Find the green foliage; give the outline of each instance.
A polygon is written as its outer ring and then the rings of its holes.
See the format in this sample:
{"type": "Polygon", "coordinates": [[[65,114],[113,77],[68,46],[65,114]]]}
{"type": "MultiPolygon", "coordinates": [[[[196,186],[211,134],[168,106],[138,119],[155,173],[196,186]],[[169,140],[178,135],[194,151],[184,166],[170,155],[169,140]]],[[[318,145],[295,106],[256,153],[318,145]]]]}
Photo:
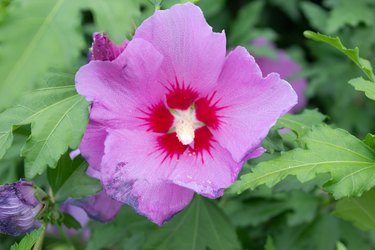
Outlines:
{"type": "Polygon", "coordinates": [[[129,0],[84,0],[81,4],[84,9],[88,9],[93,12],[95,24],[96,24],[97,32],[104,32],[108,34],[111,39],[118,43],[122,43],[125,38],[129,38],[135,29],[135,23],[134,18],[140,15],[140,5],[139,1],[129,0]]]}
{"type": "Polygon", "coordinates": [[[375,185],[375,181],[372,177],[375,167],[375,151],[363,142],[341,129],[333,129],[326,126],[317,126],[300,139],[306,145],[306,149],[299,148],[283,154],[274,160],[262,162],[255,167],[252,172],[242,176],[231,188],[232,192],[241,192],[249,188],[253,189],[258,186],[265,184],[270,187],[274,186],[288,175],[296,175],[299,181],[305,182],[315,178],[317,174],[324,173],[329,173],[332,177],[325,185],[325,189],[331,193],[337,199],[349,196],[358,196],[371,188],[375,185]]]}
{"type": "Polygon", "coordinates": [[[312,2],[305,1],[300,3],[301,8],[304,14],[310,22],[311,26],[315,29],[321,31],[325,31],[327,22],[328,16],[327,12],[320,6],[312,2]]]}
{"type": "Polygon", "coordinates": [[[364,59],[359,56],[359,51],[358,47],[357,47],[353,49],[348,49],[343,45],[338,37],[335,37],[335,38],[321,34],[310,31],[305,31],[304,33],[305,37],[306,37],[313,40],[326,43],[334,47],[343,53],[355,63],[364,73],[371,81],[375,81],[375,77],[372,71],[372,69],[371,65],[368,61],[364,59]]]}
{"type": "Polygon", "coordinates": [[[64,225],[68,228],[79,229],[81,228],[81,224],[71,215],[67,213],[63,213],[63,221],[62,221],[64,225]]]}
{"type": "Polygon", "coordinates": [[[276,250],[276,248],[275,248],[273,239],[269,236],[268,235],[265,247],[265,250],[276,250]]]}
{"type": "Polygon", "coordinates": [[[43,226],[38,229],[35,230],[23,237],[21,241],[19,243],[15,243],[15,244],[11,246],[10,250],[31,250],[32,248],[36,243],[39,238],[43,235],[45,231],[45,227],[43,226]]]}
{"type": "Polygon", "coordinates": [[[341,200],[337,202],[336,209],[334,212],[334,215],[345,220],[351,221],[356,226],[363,230],[370,230],[375,229],[375,189],[373,189],[364,193],[361,197],[355,198],[346,198],[341,200]]]}
{"type": "Polygon", "coordinates": [[[356,78],[349,81],[349,85],[350,83],[355,89],[356,90],[364,92],[366,96],[370,99],[375,100],[375,82],[366,80],[361,77],[357,78],[356,78]]]}
{"type": "Polygon", "coordinates": [[[317,109],[313,110],[305,109],[303,113],[295,115],[291,114],[287,114],[282,117],[277,121],[277,125],[278,127],[289,128],[295,132],[298,136],[302,136],[303,135],[314,125],[321,124],[326,118],[327,117],[316,110],[317,109]]]}
{"type": "Polygon", "coordinates": [[[188,249],[202,250],[211,249],[224,250],[241,249],[233,227],[219,208],[212,202],[206,199],[196,196],[188,207],[184,211],[177,215],[169,222],[149,236],[143,249],[156,249],[160,250],[165,249],[179,249],[183,250],[188,249]]]}
{"type": "Polygon", "coordinates": [[[99,180],[90,177],[85,173],[87,168],[86,162],[82,160],[82,158],[78,157],[73,160],[74,161],[70,160],[69,155],[67,154],[61,158],[57,165],[56,169],[48,169],[48,180],[55,194],[56,201],[61,202],[69,198],[74,198],[76,199],[88,196],[93,195],[101,190],[101,185],[99,180]]]}
{"type": "Polygon", "coordinates": [[[71,74],[56,73],[51,75],[46,87],[38,89],[23,97],[17,105],[0,114],[0,145],[3,145],[0,151],[0,158],[4,154],[7,148],[9,148],[13,139],[13,131],[20,126],[24,125],[31,124],[31,134],[22,150],[22,156],[25,157],[25,174],[27,178],[32,178],[36,175],[42,173],[46,170],[47,166],[54,167],[62,154],[70,148],[76,148],[79,144],[81,138],[87,123],[88,115],[88,104],[84,99],[76,93],[74,85],[67,85],[73,82],[71,74]]]}
{"type": "Polygon", "coordinates": [[[1,48],[0,53],[0,110],[11,105],[24,91],[32,89],[36,82],[41,79],[41,75],[51,66],[64,68],[75,64],[83,47],[83,38],[79,33],[79,14],[78,1],[57,0],[53,1],[35,0],[31,1],[25,0],[13,0],[7,10],[7,16],[0,25],[0,34],[3,34],[0,39],[1,48]]]}
{"type": "Polygon", "coordinates": [[[106,224],[95,222],[91,222],[91,233],[89,242],[86,250],[97,250],[102,249],[105,247],[110,247],[116,245],[120,245],[124,247],[120,248],[126,250],[133,249],[144,249],[140,247],[144,244],[146,238],[146,234],[151,232],[153,230],[158,230],[158,227],[152,223],[144,217],[137,214],[130,207],[124,206],[114,220],[106,224]]]}
{"type": "Polygon", "coordinates": [[[356,26],[361,23],[368,25],[373,25],[375,20],[374,15],[375,8],[372,6],[373,2],[372,0],[359,0],[355,1],[349,0],[339,0],[335,3],[334,7],[330,13],[329,17],[327,21],[327,33],[333,33],[344,27],[346,25],[356,26]]]}

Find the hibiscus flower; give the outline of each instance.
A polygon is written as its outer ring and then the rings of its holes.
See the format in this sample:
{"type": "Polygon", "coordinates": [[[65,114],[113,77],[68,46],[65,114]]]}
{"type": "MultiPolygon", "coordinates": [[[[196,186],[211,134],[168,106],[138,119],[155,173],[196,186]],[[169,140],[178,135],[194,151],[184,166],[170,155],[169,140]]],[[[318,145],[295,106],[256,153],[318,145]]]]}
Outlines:
{"type": "Polygon", "coordinates": [[[259,146],[278,118],[290,110],[297,102],[296,94],[288,83],[280,78],[278,74],[272,73],[264,77],[253,57],[243,47],[237,47],[227,55],[225,32],[215,33],[205,20],[201,10],[191,3],[172,6],[172,9],[157,11],[137,29],[133,38],[118,56],[105,61],[93,60],[79,70],[76,76],[76,87],[78,92],[92,103],[90,115],[90,122],[79,150],[89,163],[91,173],[101,180],[106,193],[115,200],[128,204],[157,224],[161,224],[188,205],[195,193],[211,198],[223,196],[223,190],[228,187],[235,181],[244,162],[249,158],[258,156],[265,151],[259,146]]]}

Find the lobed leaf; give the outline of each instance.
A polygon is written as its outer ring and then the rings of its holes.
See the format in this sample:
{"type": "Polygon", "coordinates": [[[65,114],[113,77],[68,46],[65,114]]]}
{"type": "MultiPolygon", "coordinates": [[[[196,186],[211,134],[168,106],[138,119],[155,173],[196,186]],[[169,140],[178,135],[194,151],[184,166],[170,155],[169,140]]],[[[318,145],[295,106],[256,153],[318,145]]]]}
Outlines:
{"type": "Polygon", "coordinates": [[[69,148],[76,148],[79,144],[88,120],[88,104],[85,99],[76,93],[74,85],[65,85],[72,82],[72,75],[66,74],[53,74],[49,82],[54,84],[34,91],[22,98],[18,105],[0,114],[0,145],[5,145],[0,151],[0,157],[2,157],[6,150],[11,144],[13,136],[12,134],[13,130],[23,125],[31,124],[31,134],[23,148],[21,154],[25,159],[25,176],[30,179],[46,170],[47,166],[54,167],[62,154],[66,152],[69,148]]]}
{"type": "Polygon", "coordinates": [[[361,77],[357,78],[356,78],[349,81],[349,85],[350,83],[355,89],[355,90],[364,92],[365,95],[370,99],[375,100],[375,82],[370,81],[366,80],[361,77]]]}
{"type": "Polygon", "coordinates": [[[368,61],[364,59],[359,57],[359,50],[357,46],[353,49],[349,49],[347,48],[343,45],[338,37],[333,38],[333,37],[328,36],[310,31],[304,31],[304,36],[308,38],[319,42],[323,42],[328,44],[334,47],[339,50],[343,53],[355,63],[365,74],[371,81],[375,82],[375,77],[373,73],[371,65],[368,61]]]}
{"type": "Polygon", "coordinates": [[[325,183],[324,188],[329,192],[337,199],[350,196],[348,197],[358,196],[375,186],[375,150],[364,143],[344,130],[340,129],[333,129],[324,125],[316,127],[300,139],[306,145],[306,149],[296,149],[285,153],[276,159],[260,163],[249,173],[244,175],[231,187],[230,191],[239,193],[247,189],[253,189],[261,185],[265,184],[270,187],[274,186],[289,175],[295,175],[299,181],[304,182],[311,180],[321,173],[329,173],[331,177],[329,181],[325,183]]]}

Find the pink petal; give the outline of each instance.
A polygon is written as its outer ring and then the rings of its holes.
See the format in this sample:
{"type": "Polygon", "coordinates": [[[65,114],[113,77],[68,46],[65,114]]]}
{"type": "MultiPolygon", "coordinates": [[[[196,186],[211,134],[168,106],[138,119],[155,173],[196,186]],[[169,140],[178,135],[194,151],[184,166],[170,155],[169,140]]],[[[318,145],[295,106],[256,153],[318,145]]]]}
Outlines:
{"type": "Polygon", "coordinates": [[[113,220],[119,211],[123,204],[115,200],[110,197],[103,191],[102,191],[94,195],[80,200],[76,200],[72,203],[82,208],[88,214],[90,218],[103,222],[107,222],[113,220]]]}
{"type": "Polygon", "coordinates": [[[290,113],[294,113],[299,111],[306,106],[306,98],[304,92],[306,88],[307,82],[305,79],[301,79],[291,80],[294,75],[298,73],[302,70],[299,64],[294,61],[282,50],[276,48],[274,44],[270,41],[263,38],[252,41],[253,46],[268,46],[276,52],[277,56],[276,58],[263,57],[259,57],[255,58],[257,63],[261,69],[264,75],[269,74],[273,72],[279,73],[281,78],[289,81],[293,88],[296,92],[298,97],[298,103],[290,111],[290,113]]]}
{"type": "Polygon", "coordinates": [[[212,32],[212,28],[206,22],[202,12],[198,7],[190,3],[176,5],[167,10],[158,11],[153,15],[142,23],[142,25],[137,29],[134,37],[144,39],[150,42],[164,57],[160,79],[163,84],[173,83],[177,77],[178,82],[190,85],[194,89],[203,94],[207,94],[216,83],[216,82],[225,59],[226,47],[225,33],[216,33],[212,32]]]}
{"type": "Polygon", "coordinates": [[[216,140],[225,148],[230,151],[235,161],[242,161],[249,151],[250,152],[259,146],[261,142],[266,136],[270,128],[274,125],[278,118],[290,110],[297,103],[297,97],[291,86],[285,81],[280,79],[278,74],[270,74],[266,78],[262,78],[261,73],[253,58],[248,53],[244,48],[238,47],[229,54],[220,77],[217,88],[217,97],[220,98],[218,106],[226,107],[217,112],[222,117],[222,121],[218,129],[212,131],[216,140]]]}
{"type": "Polygon", "coordinates": [[[163,86],[157,82],[157,74],[162,58],[161,54],[156,51],[151,44],[146,41],[140,39],[136,39],[131,41],[121,55],[113,61],[92,61],[88,64],[80,68],[76,75],[76,86],[78,93],[84,96],[88,100],[93,102],[92,108],[90,114],[90,119],[98,121],[110,127],[127,127],[137,128],[142,121],[134,116],[139,112],[138,108],[144,106],[149,106],[155,103],[155,100],[160,101],[162,94],[166,91],[163,86]],[[153,93],[146,98],[145,93],[153,93]]]}
{"type": "Polygon", "coordinates": [[[110,196],[114,199],[130,205],[140,213],[143,214],[156,223],[161,224],[186,206],[190,201],[193,195],[192,191],[169,182],[167,178],[170,173],[174,168],[172,164],[163,163],[160,154],[155,154],[155,134],[149,132],[137,131],[123,129],[121,130],[109,130],[108,138],[105,143],[105,153],[102,163],[102,169],[107,170],[101,172],[101,179],[106,192],[110,196]]]}
{"type": "Polygon", "coordinates": [[[90,171],[94,170],[96,171],[100,171],[100,165],[104,152],[104,143],[106,136],[106,128],[102,125],[94,121],[90,120],[85,132],[79,148],[82,155],[86,160],[89,164],[89,168],[88,173],[92,176],[96,177],[96,174],[90,174],[90,171]]]}
{"type": "Polygon", "coordinates": [[[157,139],[157,134],[155,133],[123,129],[121,130],[110,130],[105,145],[105,153],[102,163],[102,168],[107,170],[101,173],[101,179],[105,188],[107,193],[115,199],[129,203],[128,193],[133,187],[135,183],[147,183],[152,184],[161,182],[172,183],[188,188],[194,191],[211,198],[220,197],[223,193],[223,189],[228,187],[235,181],[243,163],[243,162],[238,163],[233,160],[229,152],[216,143],[212,143],[210,152],[205,151],[202,155],[193,155],[186,151],[178,160],[176,157],[170,158],[166,158],[162,151],[158,150],[157,139]]]}

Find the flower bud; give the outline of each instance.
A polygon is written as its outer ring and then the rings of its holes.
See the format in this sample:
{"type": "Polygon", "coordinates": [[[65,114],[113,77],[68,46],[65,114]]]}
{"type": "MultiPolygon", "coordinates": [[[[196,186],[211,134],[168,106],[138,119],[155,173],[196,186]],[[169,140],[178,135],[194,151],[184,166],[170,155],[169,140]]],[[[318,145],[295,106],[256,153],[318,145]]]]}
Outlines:
{"type": "Polygon", "coordinates": [[[39,213],[43,208],[43,204],[39,202],[35,195],[36,190],[31,182],[21,180],[15,183],[3,185],[0,186],[0,233],[8,234],[15,236],[27,233],[40,226],[40,224],[36,218],[39,213]]]}

